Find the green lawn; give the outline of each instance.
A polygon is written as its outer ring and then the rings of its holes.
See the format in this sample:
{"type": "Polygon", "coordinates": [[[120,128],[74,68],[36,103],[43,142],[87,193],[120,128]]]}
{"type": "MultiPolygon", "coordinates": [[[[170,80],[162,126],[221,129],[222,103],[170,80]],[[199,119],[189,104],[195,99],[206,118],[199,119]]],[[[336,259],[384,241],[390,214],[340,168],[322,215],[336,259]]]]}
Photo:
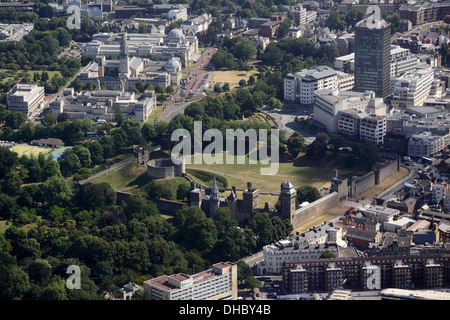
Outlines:
{"type": "Polygon", "coordinates": [[[52,148],[48,148],[44,147],[34,146],[26,144],[18,144],[13,147],[10,150],[17,153],[20,156],[26,155],[29,156],[34,156],[36,159],[41,152],[45,155],[52,151],[52,148]]]}
{"type": "MultiPolygon", "coordinates": [[[[127,191],[144,196],[148,196],[143,187],[154,179],[152,179],[147,175],[146,170],[147,166],[140,165],[135,162],[133,162],[114,172],[102,175],[88,181],[91,183],[102,183],[104,182],[109,183],[114,190],[127,188],[127,191]]],[[[182,177],[174,177],[176,178],[164,179],[157,179],[158,183],[162,183],[167,185],[172,189],[176,190],[179,184],[183,182],[188,182],[188,180],[182,177]]]]}
{"type": "Polygon", "coordinates": [[[216,179],[216,183],[218,187],[222,187],[226,188],[229,187],[227,179],[224,176],[205,171],[201,170],[193,169],[186,169],[187,173],[200,183],[205,185],[208,186],[212,186],[213,184],[214,178],[216,179]]]}
{"type": "Polygon", "coordinates": [[[234,158],[234,164],[227,164],[224,156],[223,164],[214,163],[212,164],[195,164],[192,156],[191,159],[191,164],[185,164],[188,171],[193,169],[205,171],[225,177],[228,181],[228,187],[234,186],[238,189],[247,189],[247,182],[251,182],[254,187],[267,192],[279,192],[281,182],[290,181],[296,188],[302,185],[312,185],[319,189],[325,186],[329,186],[333,173],[333,169],[338,169],[339,175],[343,176],[352,175],[363,175],[365,172],[359,163],[355,164],[352,168],[345,168],[345,162],[347,155],[328,152],[326,156],[320,161],[307,159],[303,153],[294,161],[283,161],[286,157],[280,154],[280,161],[277,173],[273,175],[263,175],[260,169],[270,165],[264,165],[259,162],[256,164],[249,164],[247,156],[245,159],[245,164],[238,164],[236,155],[234,158]]]}
{"type": "Polygon", "coordinates": [[[204,164],[186,164],[186,169],[195,169],[215,173],[225,177],[228,181],[228,187],[234,186],[239,189],[247,189],[247,182],[252,182],[253,187],[259,188],[261,191],[274,192],[279,191],[280,185],[283,181],[290,181],[296,187],[309,184],[319,188],[328,183],[333,175],[333,170],[331,167],[311,166],[304,166],[295,164],[292,162],[285,162],[279,163],[278,172],[274,175],[265,175],[261,174],[261,168],[270,166],[259,163],[255,164],[249,164],[246,158],[246,164],[237,164],[237,157],[234,157],[234,164],[204,164]]]}
{"type": "Polygon", "coordinates": [[[108,173],[92,179],[88,182],[96,183],[108,182],[114,190],[132,186],[145,184],[145,182],[149,182],[150,180],[146,181],[146,167],[134,162],[128,164],[119,170],[111,173],[108,173]]]}
{"type": "MultiPolygon", "coordinates": [[[[43,70],[16,70],[18,71],[7,69],[0,69],[0,81],[3,82],[8,80],[11,79],[17,78],[17,80],[19,80],[26,76],[29,76],[32,80],[35,72],[39,73],[39,75],[41,75],[43,70]]],[[[48,74],[50,79],[55,75],[61,75],[61,71],[46,71],[48,74]]]]}
{"type": "Polygon", "coordinates": [[[265,122],[270,125],[271,128],[276,128],[277,126],[275,122],[267,115],[263,113],[256,113],[254,114],[245,121],[255,121],[264,123],[265,122]]]}
{"type": "Polygon", "coordinates": [[[150,123],[154,123],[157,119],[162,113],[164,109],[163,105],[161,104],[162,105],[157,105],[156,109],[152,111],[150,115],[149,114],[148,122],[150,123]]]}
{"type": "MultiPolygon", "coordinates": [[[[320,161],[308,160],[303,154],[294,161],[284,162],[279,163],[278,172],[274,175],[265,175],[261,174],[261,168],[269,166],[260,163],[254,164],[248,164],[248,157],[245,164],[237,164],[237,156],[233,157],[235,164],[219,164],[215,163],[211,164],[194,164],[191,157],[191,164],[186,164],[186,171],[190,174],[199,182],[211,187],[215,175],[219,187],[225,187],[230,188],[234,186],[239,190],[243,190],[247,189],[247,182],[251,182],[253,187],[258,189],[262,192],[279,192],[281,183],[289,180],[296,188],[303,185],[311,185],[319,189],[323,187],[329,187],[334,168],[338,169],[340,175],[360,175],[365,173],[359,167],[359,163],[352,168],[345,168],[345,163],[346,155],[329,153],[320,161]]],[[[146,175],[146,166],[142,166],[136,163],[131,163],[119,170],[90,180],[93,183],[108,182],[115,190],[125,188],[139,194],[146,195],[142,187],[153,180],[146,175]]],[[[180,183],[187,180],[182,177],[178,178],[159,180],[175,187],[180,183]]],[[[260,206],[264,206],[264,202],[269,201],[275,206],[276,198],[268,197],[261,200],[260,206]]],[[[156,153],[151,158],[157,157],[156,153]]]]}

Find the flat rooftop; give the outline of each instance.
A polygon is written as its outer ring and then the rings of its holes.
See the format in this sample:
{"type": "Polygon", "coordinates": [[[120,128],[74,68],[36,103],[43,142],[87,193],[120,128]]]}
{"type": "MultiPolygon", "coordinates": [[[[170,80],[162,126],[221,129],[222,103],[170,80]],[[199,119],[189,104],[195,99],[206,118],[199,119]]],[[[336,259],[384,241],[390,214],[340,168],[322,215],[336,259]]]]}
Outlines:
{"type": "Polygon", "coordinates": [[[361,209],[360,210],[364,212],[370,212],[381,213],[390,215],[391,214],[395,214],[399,212],[399,210],[385,207],[381,206],[374,205],[370,205],[361,209]]]}
{"type": "Polygon", "coordinates": [[[213,265],[212,268],[190,276],[182,273],[171,275],[164,275],[144,282],[165,291],[177,290],[181,288],[169,282],[172,280],[179,282],[182,282],[188,280],[192,280],[192,282],[186,284],[181,287],[185,288],[191,285],[195,285],[221,275],[214,272],[214,268],[226,268],[235,264],[228,262],[221,262],[213,265]]]}
{"type": "Polygon", "coordinates": [[[383,20],[377,20],[379,21],[374,20],[373,19],[374,23],[369,23],[367,18],[362,20],[355,25],[356,28],[377,29],[380,29],[385,28],[390,26],[390,25],[387,21],[383,20]]]}
{"type": "Polygon", "coordinates": [[[314,81],[332,76],[337,75],[337,72],[333,69],[327,66],[318,66],[314,67],[293,73],[294,77],[301,77],[303,81],[314,81]]]}

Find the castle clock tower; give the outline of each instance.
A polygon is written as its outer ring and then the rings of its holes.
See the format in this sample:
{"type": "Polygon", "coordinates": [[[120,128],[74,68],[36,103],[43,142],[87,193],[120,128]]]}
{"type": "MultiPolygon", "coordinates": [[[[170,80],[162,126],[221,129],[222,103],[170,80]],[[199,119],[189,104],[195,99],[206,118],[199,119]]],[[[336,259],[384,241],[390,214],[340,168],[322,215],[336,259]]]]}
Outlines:
{"type": "Polygon", "coordinates": [[[286,182],[281,184],[281,191],[280,195],[281,205],[281,214],[283,219],[287,219],[292,220],[294,213],[295,215],[296,207],[296,197],[297,193],[293,186],[290,182],[286,182]]]}

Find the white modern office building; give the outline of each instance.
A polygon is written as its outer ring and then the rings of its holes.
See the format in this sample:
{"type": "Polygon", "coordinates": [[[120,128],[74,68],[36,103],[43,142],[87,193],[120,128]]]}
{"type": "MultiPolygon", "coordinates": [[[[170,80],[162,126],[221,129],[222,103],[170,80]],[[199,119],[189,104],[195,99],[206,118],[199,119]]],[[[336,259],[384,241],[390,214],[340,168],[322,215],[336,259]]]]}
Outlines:
{"type": "Polygon", "coordinates": [[[424,101],[427,99],[430,92],[431,86],[434,80],[434,71],[432,67],[428,66],[424,66],[416,69],[414,71],[410,71],[402,75],[396,79],[394,84],[392,101],[391,103],[393,107],[398,107],[403,108],[417,106],[423,106],[424,101]]]}
{"type": "Polygon", "coordinates": [[[293,13],[295,21],[295,25],[298,26],[300,26],[306,24],[306,19],[307,11],[305,7],[304,9],[302,5],[296,5],[296,7],[291,12],[293,13]]]}
{"type": "Polygon", "coordinates": [[[192,275],[188,275],[181,273],[168,276],[164,275],[144,282],[144,300],[206,300],[237,299],[237,265],[230,262],[221,262],[213,265],[211,269],[192,275]]]}
{"type": "MultiPolygon", "coordinates": [[[[345,91],[332,90],[328,89],[326,90],[320,90],[316,91],[316,97],[314,105],[314,120],[324,127],[330,133],[341,132],[350,136],[358,136],[362,119],[369,116],[373,117],[377,116],[386,117],[387,107],[382,98],[377,98],[372,91],[363,92],[345,91]]],[[[368,121],[366,126],[369,126],[368,121]]]]}
{"type": "Polygon", "coordinates": [[[337,82],[338,90],[341,91],[350,91],[353,89],[354,85],[354,74],[351,74],[340,71],[337,71],[337,82]]]}
{"type": "Polygon", "coordinates": [[[359,139],[362,141],[371,141],[375,144],[384,144],[384,138],[386,134],[386,116],[381,116],[370,114],[362,119],[360,124],[359,133],[359,139]]]}
{"type": "Polygon", "coordinates": [[[400,46],[392,45],[391,48],[391,77],[397,77],[405,73],[413,70],[417,67],[419,60],[415,55],[412,55],[410,50],[406,48],[401,48],[400,46]]]}
{"type": "Polygon", "coordinates": [[[168,13],[168,17],[177,21],[180,19],[184,20],[185,22],[188,18],[187,8],[183,7],[184,8],[179,8],[170,10],[168,13]]]}
{"type": "Polygon", "coordinates": [[[315,91],[325,89],[338,89],[338,79],[337,72],[328,66],[317,66],[312,68],[289,74],[284,78],[284,101],[297,102],[303,105],[310,105],[314,104],[315,98],[315,91]]]}
{"type": "Polygon", "coordinates": [[[305,233],[298,235],[264,246],[263,251],[263,262],[256,265],[258,274],[279,274],[282,270],[283,265],[285,261],[313,259],[319,259],[326,249],[337,257],[339,256],[339,247],[347,247],[347,243],[342,239],[343,233],[342,228],[325,224],[305,233]]]}
{"type": "Polygon", "coordinates": [[[35,84],[24,84],[18,83],[7,93],[6,97],[8,110],[12,112],[21,112],[27,114],[27,119],[31,120],[37,114],[44,103],[45,95],[44,87],[41,87],[35,84]]]}
{"type": "Polygon", "coordinates": [[[338,57],[335,58],[334,65],[334,69],[341,71],[354,73],[355,69],[355,56],[353,52],[349,54],[338,57]]]}
{"type": "Polygon", "coordinates": [[[337,116],[338,120],[338,132],[346,136],[354,138],[363,141],[371,141],[376,144],[383,144],[386,133],[386,117],[368,113],[364,110],[348,109],[347,110],[339,111],[337,116]]]}

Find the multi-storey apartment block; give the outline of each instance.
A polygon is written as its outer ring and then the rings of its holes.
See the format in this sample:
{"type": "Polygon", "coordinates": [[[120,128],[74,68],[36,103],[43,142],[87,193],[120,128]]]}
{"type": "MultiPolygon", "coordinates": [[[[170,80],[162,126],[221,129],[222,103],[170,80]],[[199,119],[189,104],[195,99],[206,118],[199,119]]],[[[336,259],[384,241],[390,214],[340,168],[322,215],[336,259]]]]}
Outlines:
{"type": "Polygon", "coordinates": [[[315,259],[299,261],[288,261],[284,263],[282,274],[282,284],[287,293],[298,294],[309,292],[326,292],[343,286],[359,290],[377,290],[390,287],[395,288],[438,288],[450,283],[450,274],[447,270],[450,265],[450,255],[415,255],[413,256],[385,256],[350,258],[315,259]]]}
{"type": "Polygon", "coordinates": [[[164,275],[144,282],[144,296],[146,300],[216,300],[230,297],[237,298],[237,265],[229,262],[217,263],[213,265],[211,269],[192,275],[188,275],[180,273],[168,276],[164,275]]]}

